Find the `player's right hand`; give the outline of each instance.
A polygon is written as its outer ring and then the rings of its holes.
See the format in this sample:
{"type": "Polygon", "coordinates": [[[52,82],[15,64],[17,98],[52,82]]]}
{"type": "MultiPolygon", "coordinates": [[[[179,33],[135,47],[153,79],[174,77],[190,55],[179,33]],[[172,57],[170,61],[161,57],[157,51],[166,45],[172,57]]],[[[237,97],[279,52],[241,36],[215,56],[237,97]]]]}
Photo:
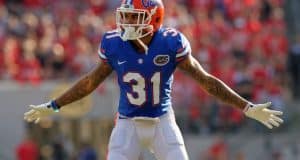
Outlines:
{"type": "Polygon", "coordinates": [[[51,102],[47,102],[49,103],[46,103],[38,105],[29,105],[29,111],[25,112],[24,115],[24,120],[26,120],[28,122],[33,122],[38,123],[42,117],[50,116],[51,115],[55,113],[55,112],[51,106],[51,102]]]}

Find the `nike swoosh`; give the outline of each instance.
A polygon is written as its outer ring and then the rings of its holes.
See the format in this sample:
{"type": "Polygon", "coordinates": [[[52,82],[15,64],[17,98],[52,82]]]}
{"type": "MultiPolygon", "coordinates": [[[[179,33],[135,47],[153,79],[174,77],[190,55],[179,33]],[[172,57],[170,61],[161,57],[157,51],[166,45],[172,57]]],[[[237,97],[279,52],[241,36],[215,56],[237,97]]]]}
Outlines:
{"type": "Polygon", "coordinates": [[[119,61],[117,62],[119,66],[120,65],[126,63],[128,61],[119,61]]]}

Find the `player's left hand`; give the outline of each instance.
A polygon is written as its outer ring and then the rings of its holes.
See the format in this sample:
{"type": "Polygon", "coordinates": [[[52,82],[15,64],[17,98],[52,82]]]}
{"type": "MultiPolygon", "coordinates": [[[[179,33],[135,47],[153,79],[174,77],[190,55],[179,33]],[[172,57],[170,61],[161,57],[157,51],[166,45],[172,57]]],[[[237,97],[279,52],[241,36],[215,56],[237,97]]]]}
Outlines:
{"type": "Polygon", "coordinates": [[[246,116],[254,119],[260,122],[270,129],[272,129],[275,125],[275,127],[279,127],[282,122],[283,124],[283,121],[279,116],[283,114],[283,112],[275,110],[268,109],[269,106],[271,106],[271,102],[267,102],[269,103],[259,104],[253,104],[247,105],[247,106],[244,110],[244,112],[246,116]]]}

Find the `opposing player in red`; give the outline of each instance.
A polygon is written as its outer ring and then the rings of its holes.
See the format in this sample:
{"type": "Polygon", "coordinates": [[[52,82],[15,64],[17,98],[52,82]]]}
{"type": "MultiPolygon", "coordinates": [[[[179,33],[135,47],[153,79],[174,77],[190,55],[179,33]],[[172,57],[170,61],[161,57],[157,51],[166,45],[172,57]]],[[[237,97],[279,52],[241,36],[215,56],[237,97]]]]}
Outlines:
{"type": "Polygon", "coordinates": [[[258,104],[253,104],[240,96],[220,80],[205,71],[196,59],[191,55],[191,47],[189,42],[182,33],[172,28],[166,28],[162,27],[164,15],[164,7],[161,0],[124,0],[116,12],[116,17],[117,29],[106,33],[103,37],[99,49],[99,56],[103,61],[89,73],[84,76],[67,91],[57,98],[47,103],[39,105],[31,105],[29,110],[25,115],[25,119],[30,122],[33,121],[38,122],[42,117],[55,113],[59,108],[82,98],[90,93],[114,71],[117,73],[118,82],[120,89],[120,97],[118,109],[119,115],[116,125],[114,128],[110,139],[108,160],[138,160],[142,147],[150,149],[155,155],[157,159],[164,160],[187,160],[188,157],[181,133],[175,121],[171,99],[171,90],[173,79],[173,73],[176,68],[183,70],[191,77],[197,81],[205,91],[226,103],[244,111],[245,115],[249,117],[257,120],[265,125],[269,128],[277,127],[284,121],[279,117],[283,112],[267,109],[272,103],[258,104]]]}

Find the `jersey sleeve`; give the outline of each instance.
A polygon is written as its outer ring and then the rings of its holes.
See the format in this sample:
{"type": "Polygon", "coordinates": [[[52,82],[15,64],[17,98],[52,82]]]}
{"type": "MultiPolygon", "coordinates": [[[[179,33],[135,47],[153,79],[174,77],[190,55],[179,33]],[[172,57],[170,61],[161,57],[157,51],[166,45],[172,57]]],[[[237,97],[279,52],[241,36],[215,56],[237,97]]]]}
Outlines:
{"type": "Polygon", "coordinates": [[[107,59],[106,53],[108,49],[107,42],[106,42],[104,37],[105,37],[104,35],[100,43],[98,50],[98,54],[101,60],[106,63],[108,62],[108,57],[107,59]]]}
{"type": "Polygon", "coordinates": [[[112,53],[114,52],[112,47],[113,45],[111,39],[107,38],[107,34],[105,34],[102,39],[99,46],[98,50],[98,54],[100,58],[103,61],[101,62],[108,63],[114,70],[113,61],[112,63],[113,59],[112,61],[113,58],[112,53]]]}
{"type": "Polygon", "coordinates": [[[187,55],[191,54],[191,48],[190,43],[187,39],[182,33],[178,32],[178,33],[174,38],[172,43],[171,44],[171,48],[173,52],[174,52],[176,57],[175,56],[176,62],[177,64],[183,60],[187,57],[187,55]]]}
{"type": "Polygon", "coordinates": [[[113,30],[105,33],[102,38],[98,49],[98,54],[101,60],[105,63],[108,63],[114,70],[114,62],[116,57],[116,53],[118,50],[119,49],[114,46],[118,46],[118,43],[119,35],[117,31],[118,30],[113,30]]]}

